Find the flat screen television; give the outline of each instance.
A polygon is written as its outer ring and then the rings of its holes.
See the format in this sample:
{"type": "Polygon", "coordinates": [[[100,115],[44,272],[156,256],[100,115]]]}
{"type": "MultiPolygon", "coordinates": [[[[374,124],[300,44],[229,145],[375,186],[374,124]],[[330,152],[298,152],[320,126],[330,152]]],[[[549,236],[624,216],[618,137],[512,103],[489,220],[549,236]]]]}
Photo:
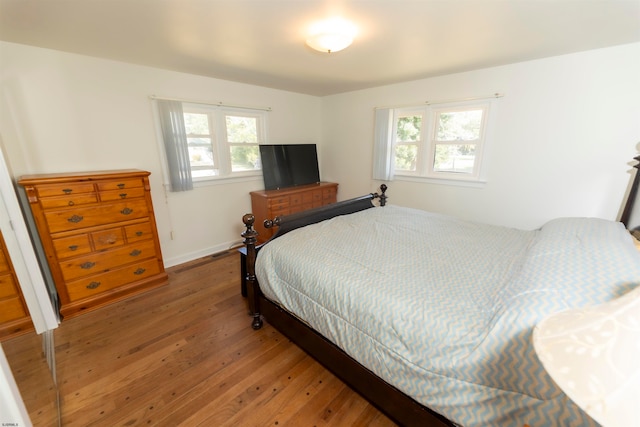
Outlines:
{"type": "Polygon", "coordinates": [[[281,144],[279,145],[260,145],[260,153],[265,189],[270,190],[317,183],[320,182],[316,144],[281,144]]]}

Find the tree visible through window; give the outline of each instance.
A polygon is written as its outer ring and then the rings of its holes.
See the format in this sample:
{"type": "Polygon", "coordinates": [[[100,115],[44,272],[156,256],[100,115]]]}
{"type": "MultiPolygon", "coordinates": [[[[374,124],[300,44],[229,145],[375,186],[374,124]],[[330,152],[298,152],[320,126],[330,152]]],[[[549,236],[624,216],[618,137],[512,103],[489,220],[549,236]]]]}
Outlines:
{"type": "Polygon", "coordinates": [[[184,104],[184,117],[192,175],[195,180],[219,177],[238,176],[255,173],[260,170],[259,153],[259,144],[264,142],[265,112],[259,111],[248,111],[223,108],[198,104],[184,104]]]}
{"type": "Polygon", "coordinates": [[[210,129],[209,115],[205,113],[185,112],[184,115],[188,146],[189,156],[193,178],[209,176],[215,176],[218,169],[218,162],[215,158],[213,147],[213,136],[210,129]]]}
{"type": "Polygon", "coordinates": [[[227,142],[230,147],[231,157],[231,167],[233,172],[256,170],[260,168],[259,160],[258,137],[258,117],[243,117],[226,115],[226,130],[227,142]]]}
{"type": "Polygon", "coordinates": [[[418,149],[422,142],[422,134],[423,114],[410,114],[408,115],[400,115],[397,120],[396,125],[395,158],[395,171],[416,172],[417,164],[418,149]]]}
{"type": "Polygon", "coordinates": [[[476,147],[480,141],[483,122],[483,109],[472,109],[461,111],[444,111],[436,112],[435,117],[437,125],[434,140],[435,155],[433,165],[434,172],[447,172],[473,174],[476,158],[476,147]]]}
{"type": "Polygon", "coordinates": [[[480,168],[479,168],[485,136],[485,131],[490,103],[467,103],[432,106],[391,109],[393,120],[393,129],[391,133],[394,159],[394,175],[452,179],[478,180],[480,168]]]}

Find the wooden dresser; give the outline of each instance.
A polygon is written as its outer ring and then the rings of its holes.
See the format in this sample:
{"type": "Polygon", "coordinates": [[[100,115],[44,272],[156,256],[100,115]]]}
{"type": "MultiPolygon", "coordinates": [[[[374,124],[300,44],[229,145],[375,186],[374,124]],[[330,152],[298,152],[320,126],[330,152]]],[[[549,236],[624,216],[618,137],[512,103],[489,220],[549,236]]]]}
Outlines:
{"type": "Polygon", "coordinates": [[[18,181],[25,189],[47,259],[59,295],[62,317],[68,317],[114,302],[148,289],[167,283],[167,275],[164,268],[150,193],[149,172],[136,170],[121,170],[65,174],[53,174],[24,176],[18,181]]]}
{"type": "Polygon", "coordinates": [[[268,229],[264,228],[263,221],[266,219],[272,219],[278,216],[291,214],[332,203],[337,202],[337,195],[338,183],[323,182],[323,183],[307,185],[275,190],[266,190],[251,192],[252,212],[256,219],[254,227],[258,234],[258,243],[262,243],[269,239],[275,233],[275,229],[268,229]]]}
{"type": "Polygon", "coordinates": [[[23,333],[33,330],[34,328],[22,293],[2,234],[0,232],[0,340],[8,339],[23,333]]]}

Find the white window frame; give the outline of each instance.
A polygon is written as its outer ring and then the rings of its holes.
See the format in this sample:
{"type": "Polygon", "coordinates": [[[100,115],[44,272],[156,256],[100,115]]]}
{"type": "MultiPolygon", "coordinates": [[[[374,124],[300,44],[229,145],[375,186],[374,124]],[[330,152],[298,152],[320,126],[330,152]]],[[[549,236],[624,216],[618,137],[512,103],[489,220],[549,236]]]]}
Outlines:
{"type": "Polygon", "coordinates": [[[423,119],[420,141],[418,148],[415,171],[394,170],[394,177],[400,180],[423,181],[459,185],[467,185],[482,184],[486,182],[486,161],[488,140],[493,126],[496,107],[495,100],[469,101],[444,103],[422,106],[393,108],[393,123],[390,135],[393,140],[393,149],[389,151],[395,164],[395,153],[398,118],[409,115],[422,115],[423,119]],[[440,141],[436,139],[437,131],[436,127],[438,115],[445,112],[453,112],[473,110],[483,110],[482,122],[479,139],[471,141],[440,141]],[[459,144],[462,143],[476,145],[474,156],[474,167],[471,173],[460,172],[438,171],[434,169],[436,147],[441,144],[459,144]]]}
{"type": "MultiPolygon", "coordinates": [[[[209,137],[211,141],[214,163],[217,173],[211,176],[192,177],[194,184],[212,183],[218,181],[239,178],[251,178],[262,177],[262,168],[246,171],[233,171],[231,161],[231,146],[253,145],[258,146],[266,143],[266,133],[267,111],[239,108],[217,106],[213,105],[183,102],[183,113],[198,113],[207,114],[209,121],[209,137]],[[256,125],[257,139],[256,143],[232,143],[228,141],[226,121],[226,116],[256,118],[256,125]]],[[[207,138],[205,134],[199,136],[207,138]]],[[[192,165],[192,174],[195,170],[192,165]]]]}
{"type": "Polygon", "coordinates": [[[427,123],[427,112],[425,108],[402,108],[393,110],[393,121],[392,132],[393,144],[392,155],[394,156],[393,160],[393,164],[395,164],[395,152],[398,145],[416,145],[417,149],[416,166],[414,171],[406,170],[395,170],[395,174],[398,176],[421,176],[425,166],[425,156],[422,155],[423,148],[425,145],[425,137],[427,134],[425,131],[425,123],[427,123]],[[422,125],[419,139],[416,141],[397,141],[397,130],[398,120],[403,117],[412,116],[418,116],[418,115],[422,117],[422,125]]]}

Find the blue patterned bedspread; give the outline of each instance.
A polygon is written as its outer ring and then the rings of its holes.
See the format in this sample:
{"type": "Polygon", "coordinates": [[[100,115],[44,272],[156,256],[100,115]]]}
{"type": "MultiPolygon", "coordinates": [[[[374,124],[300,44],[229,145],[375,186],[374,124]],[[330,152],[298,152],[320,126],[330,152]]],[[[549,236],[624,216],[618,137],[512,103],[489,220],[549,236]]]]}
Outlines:
{"type": "Polygon", "coordinates": [[[475,223],[417,210],[390,205],[332,219],[291,232],[262,247],[257,259],[256,274],[266,296],[285,307],[389,383],[458,424],[466,426],[586,426],[597,426],[554,385],[535,355],[531,340],[534,325],[551,313],[567,308],[603,302],[621,295],[640,284],[640,253],[635,249],[630,236],[620,223],[597,219],[573,218],[553,220],[537,231],[527,231],[475,223]]]}

